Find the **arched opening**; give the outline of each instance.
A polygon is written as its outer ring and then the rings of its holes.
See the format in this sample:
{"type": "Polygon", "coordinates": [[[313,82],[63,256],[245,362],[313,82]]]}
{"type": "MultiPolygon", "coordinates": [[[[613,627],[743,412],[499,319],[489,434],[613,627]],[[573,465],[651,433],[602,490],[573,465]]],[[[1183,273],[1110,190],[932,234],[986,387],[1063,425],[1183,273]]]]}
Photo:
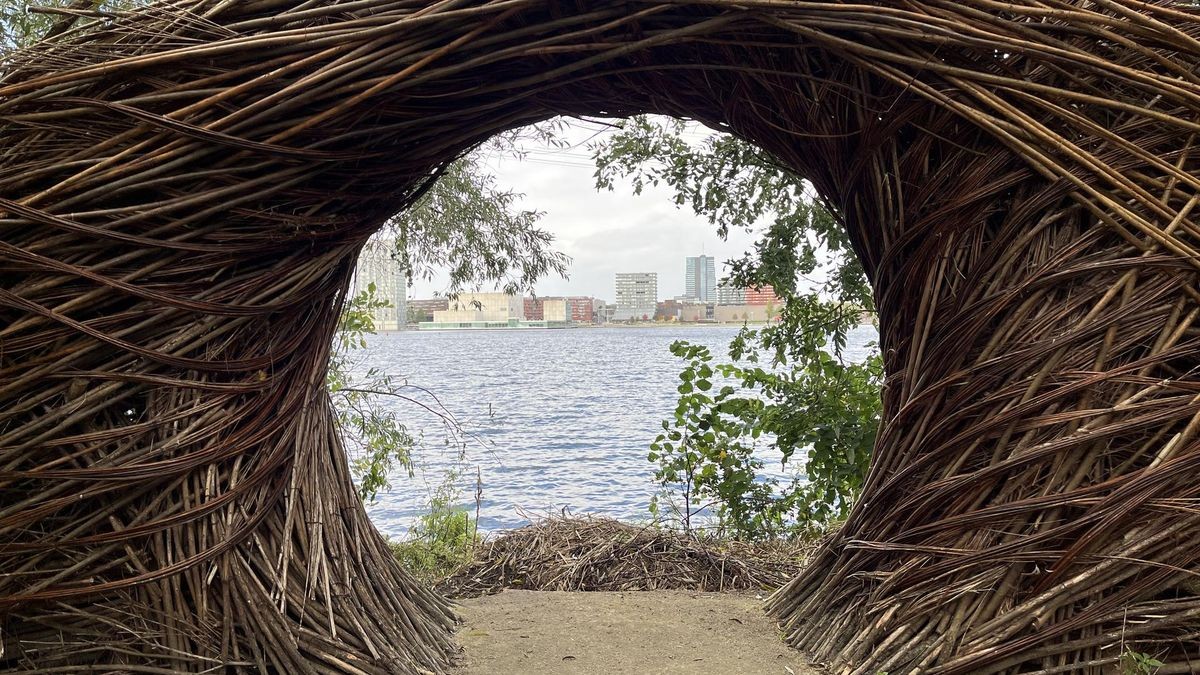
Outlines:
{"type": "Polygon", "coordinates": [[[858,4],[797,2],[595,3],[228,2],[195,0],[106,19],[14,56],[0,84],[2,249],[0,253],[0,529],[0,611],[6,615],[5,664],[41,667],[150,663],[171,669],[400,671],[443,667],[450,616],[443,603],[392,566],[354,497],[320,384],[330,337],[355,256],[374,228],[413,199],[448,160],[497,132],[554,115],[665,113],[718,125],[767,149],[841,207],[848,233],[876,289],[886,364],[885,416],[863,500],[811,567],[772,600],[791,641],[845,671],[1044,672],[1106,667],[1115,635],[1160,645],[1166,672],[1185,672],[1197,662],[1198,499],[1196,222],[1197,29],[1192,8],[1171,3],[958,3],[858,4]]]}
{"type": "MultiPolygon", "coordinates": [[[[365,289],[381,259],[395,275],[412,268],[413,283],[399,293],[376,291],[411,309],[407,330],[395,332],[394,308],[383,309],[364,347],[348,350],[364,380],[355,390],[380,391],[397,384],[396,396],[380,396],[378,409],[395,415],[412,437],[387,473],[367,448],[367,439],[350,432],[350,459],[371,486],[384,473],[391,484],[368,496],[368,515],[386,537],[440,543],[431,517],[453,503],[457,518],[480,517],[470,530],[484,536],[551,517],[609,517],[642,525],[648,519],[685,531],[693,509],[705,535],[756,539],[813,536],[838,509],[837,497],[856,488],[878,424],[880,378],[875,349],[870,294],[829,275],[832,269],[861,284],[852,252],[824,246],[834,219],[822,220],[802,182],[777,170],[757,149],[700,125],[669,118],[559,120],[473,150],[446,183],[438,182],[410,214],[445,214],[465,232],[474,230],[477,213],[492,211],[460,196],[477,194],[461,179],[466,166],[496,190],[495,204],[519,194],[513,214],[541,213],[534,226],[554,237],[550,248],[570,257],[566,274],[548,273],[522,292],[511,287],[523,272],[507,272],[499,282],[454,282],[462,266],[455,262],[436,275],[427,261],[448,259],[466,251],[430,253],[393,232],[415,215],[392,221],[360,257],[354,289],[365,289]],[[702,468],[660,445],[671,442],[661,424],[687,428],[676,416],[682,378],[696,379],[689,360],[672,352],[677,340],[709,349],[712,369],[687,397],[700,403],[719,396],[732,424],[697,446],[730,489],[720,498],[707,478],[693,508],[681,509],[691,478],[702,468]],[[794,329],[824,347],[794,349],[778,365],[756,333],[783,330],[779,307],[793,289],[812,303],[794,329]],[[841,400],[833,410],[805,408],[804,419],[840,425],[836,444],[797,416],[787,424],[772,413],[819,397],[824,398],[841,400]],[[747,385],[718,367],[729,362],[797,379],[747,385]],[[822,444],[816,459],[827,481],[814,485],[805,474],[813,441],[822,444]],[[768,234],[788,241],[773,258],[760,251],[768,234]],[[731,358],[729,349],[749,323],[748,352],[731,358]],[[834,322],[847,343],[839,358],[828,336],[834,322]],[[779,199],[762,200],[750,187],[774,186],[779,199]],[[598,167],[611,167],[612,187],[597,180],[598,167]],[[501,288],[526,296],[514,308],[501,288]],[[803,365],[819,366],[821,377],[815,382],[803,365]],[[818,514],[798,503],[818,500],[818,514]],[[798,228],[806,241],[798,245],[790,234],[798,228]],[[772,401],[771,409],[738,405],[772,401]],[[808,254],[827,263],[808,268],[808,254]],[[827,311],[812,319],[811,305],[827,311]],[[449,298],[456,287],[468,295],[449,298]],[[737,269],[742,275],[720,286],[737,269]]],[[[495,218],[520,229],[516,218],[495,218]]],[[[524,252],[523,261],[547,257],[524,252]]],[[[446,222],[433,231],[454,231],[446,222]]]]}

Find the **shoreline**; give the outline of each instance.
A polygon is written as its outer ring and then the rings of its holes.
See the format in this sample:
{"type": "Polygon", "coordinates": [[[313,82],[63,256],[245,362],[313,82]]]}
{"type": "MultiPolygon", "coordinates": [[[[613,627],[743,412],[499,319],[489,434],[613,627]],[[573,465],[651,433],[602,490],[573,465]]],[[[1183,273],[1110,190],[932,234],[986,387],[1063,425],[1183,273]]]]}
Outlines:
{"type": "MultiPolygon", "coordinates": [[[[653,329],[705,327],[763,327],[774,324],[766,322],[642,322],[631,324],[614,323],[598,324],[580,324],[564,327],[544,328],[540,327],[466,328],[456,328],[422,329],[415,326],[398,329],[377,329],[375,334],[407,333],[412,332],[437,333],[464,332],[481,332],[485,331],[498,332],[556,331],[586,329],[653,329]]],[[[868,322],[859,325],[873,325],[868,322]]]]}

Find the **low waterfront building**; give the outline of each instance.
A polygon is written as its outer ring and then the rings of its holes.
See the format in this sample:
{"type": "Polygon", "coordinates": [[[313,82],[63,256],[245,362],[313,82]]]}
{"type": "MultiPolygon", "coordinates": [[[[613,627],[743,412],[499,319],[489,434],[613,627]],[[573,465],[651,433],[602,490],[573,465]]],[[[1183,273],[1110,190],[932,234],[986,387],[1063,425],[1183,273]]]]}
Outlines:
{"type": "Polygon", "coordinates": [[[506,321],[472,321],[444,322],[433,321],[420,323],[418,327],[423,331],[446,330],[499,330],[522,329],[553,329],[570,328],[574,326],[573,322],[538,320],[526,320],[513,318],[506,321]]]}
{"type": "Polygon", "coordinates": [[[656,311],[656,307],[636,307],[628,308],[614,307],[610,321],[615,322],[630,322],[649,321],[653,320],[656,311]]]}
{"type": "Polygon", "coordinates": [[[779,306],[742,304],[740,305],[718,305],[714,307],[713,320],[721,323],[762,323],[777,320],[779,315],[779,306]]]}
{"type": "Polygon", "coordinates": [[[699,323],[710,322],[714,321],[714,314],[716,305],[712,303],[693,302],[680,305],[679,309],[678,320],[684,322],[699,323]]]}
{"type": "Polygon", "coordinates": [[[418,323],[424,321],[432,321],[434,312],[448,309],[449,300],[443,296],[439,298],[421,299],[413,299],[407,301],[407,315],[409,323],[418,323]]]}
{"type": "Polygon", "coordinates": [[[655,316],[655,320],[675,321],[679,321],[687,308],[696,306],[702,304],[693,299],[683,296],[677,296],[658,303],[655,316]]]}
{"type": "Polygon", "coordinates": [[[432,320],[418,324],[421,330],[504,329],[547,328],[563,328],[572,326],[564,300],[539,299],[541,316],[534,319],[525,319],[526,298],[502,293],[462,293],[457,299],[450,302],[447,310],[434,311],[432,320]]]}
{"type": "Polygon", "coordinates": [[[450,302],[446,310],[434,312],[433,322],[440,323],[483,322],[506,322],[512,319],[520,320],[524,318],[522,297],[503,293],[463,293],[450,302]]]}

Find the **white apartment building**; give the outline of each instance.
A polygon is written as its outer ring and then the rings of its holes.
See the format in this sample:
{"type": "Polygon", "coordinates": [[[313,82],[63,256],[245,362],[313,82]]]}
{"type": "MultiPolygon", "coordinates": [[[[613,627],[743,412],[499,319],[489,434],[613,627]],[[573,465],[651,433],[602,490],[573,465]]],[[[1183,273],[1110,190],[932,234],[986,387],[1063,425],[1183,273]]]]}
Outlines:
{"type": "Polygon", "coordinates": [[[396,245],[393,239],[373,239],[366,244],[359,256],[351,286],[351,294],[355,296],[368,289],[370,284],[374,284],[376,296],[389,302],[392,306],[375,309],[372,313],[377,330],[399,330],[405,327],[407,308],[406,304],[407,280],[403,266],[391,256],[396,245]]]}
{"type": "Polygon", "coordinates": [[[741,305],[746,303],[746,289],[737,287],[727,284],[721,284],[716,287],[716,301],[718,305],[741,305]]]}
{"type": "Polygon", "coordinates": [[[641,319],[644,315],[652,319],[655,314],[658,298],[657,272],[634,272],[632,273],[616,273],[615,278],[615,311],[613,319],[617,321],[635,319],[641,319]]]}

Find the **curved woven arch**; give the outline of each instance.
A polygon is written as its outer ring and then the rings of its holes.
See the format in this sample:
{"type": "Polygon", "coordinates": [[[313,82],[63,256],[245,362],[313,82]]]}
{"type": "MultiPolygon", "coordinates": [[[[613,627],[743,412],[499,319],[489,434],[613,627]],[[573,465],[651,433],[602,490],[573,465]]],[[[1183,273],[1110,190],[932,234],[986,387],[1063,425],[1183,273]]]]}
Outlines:
{"type": "Polygon", "coordinates": [[[793,642],[845,672],[1062,672],[1110,668],[1122,640],[1137,643],[1183,673],[1200,661],[1200,485],[1197,227],[1200,29],[1191,10],[1176,2],[917,0],[900,5],[789,0],[710,1],[388,0],[179,0],[66,28],[52,41],[13,55],[0,83],[0,597],[6,667],[382,672],[445,668],[452,617],[445,604],[395,567],[353,493],[322,385],[328,345],[357,251],[381,222],[410,203],[443,164],[493,133],[558,114],[662,113],[696,118],[758,143],[811,181],[839,210],[877,292],[886,367],[885,420],[863,498],[808,571],[770,601],[793,642]]]}

